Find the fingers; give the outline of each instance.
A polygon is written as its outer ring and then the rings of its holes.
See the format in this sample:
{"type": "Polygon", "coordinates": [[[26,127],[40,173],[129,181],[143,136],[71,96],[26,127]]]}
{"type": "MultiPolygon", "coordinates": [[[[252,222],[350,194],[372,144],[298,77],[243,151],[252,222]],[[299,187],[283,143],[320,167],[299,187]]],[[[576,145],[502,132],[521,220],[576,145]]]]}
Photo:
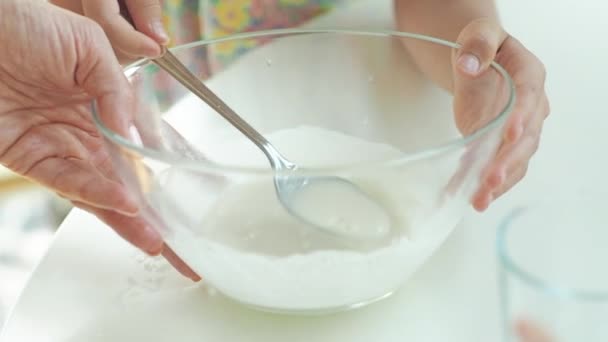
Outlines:
{"type": "Polygon", "coordinates": [[[79,201],[72,201],[74,206],[87,211],[93,214],[110,227],[120,236],[138,248],[153,256],[161,254],[164,244],[162,238],[158,232],[152,227],[141,217],[129,217],[113,211],[99,208],[79,201]]]}
{"type": "Polygon", "coordinates": [[[488,19],[480,19],[472,22],[464,28],[458,38],[458,43],[462,46],[453,53],[453,74],[454,110],[459,130],[465,135],[469,135],[487,124],[497,116],[504,105],[504,95],[506,88],[504,79],[495,71],[485,72],[490,64],[495,58],[497,52],[505,40],[507,35],[497,23],[488,19]]]}
{"type": "Polygon", "coordinates": [[[110,43],[101,28],[88,20],[88,25],[80,25],[82,39],[77,39],[78,59],[74,76],[77,85],[83,88],[92,98],[96,99],[97,109],[107,127],[128,137],[128,128],[132,119],[133,94],[130,86],[122,71],[121,67],[111,49],[110,43]]]}
{"type": "Polygon", "coordinates": [[[152,256],[162,254],[165,259],[179,272],[184,276],[196,282],[200,281],[201,277],[199,276],[164,243],[160,234],[141,217],[130,217],[122,215],[118,213],[103,209],[84,203],[77,201],[72,201],[74,206],[89,212],[93,214],[110,227],[120,236],[131,244],[152,256]]]}
{"type": "MultiPolygon", "coordinates": [[[[161,52],[161,48],[159,44],[151,38],[142,33],[137,31],[130,23],[121,16],[118,1],[98,0],[82,0],[83,11],[86,16],[94,20],[102,27],[109,39],[117,55],[130,59],[135,59],[141,57],[149,57],[153,58],[159,56],[161,52]]],[[[141,14],[138,18],[142,19],[141,14]]]]}
{"type": "Polygon", "coordinates": [[[72,201],[74,206],[87,211],[93,214],[110,227],[120,236],[131,244],[152,256],[162,254],[169,263],[179,272],[184,276],[196,282],[200,281],[201,277],[197,274],[163,242],[161,235],[145,220],[140,216],[135,217],[123,215],[113,211],[96,207],[92,205],[78,201],[72,201]]]}
{"type": "Polygon", "coordinates": [[[520,42],[509,36],[494,22],[487,20],[477,20],[468,25],[459,36],[461,47],[454,55],[454,109],[459,129],[465,134],[469,134],[482,127],[497,115],[504,105],[504,101],[496,101],[501,99],[501,86],[505,83],[496,72],[484,72],[493,59],[503,66],[514,81],[516,96],[516,102],[504,129],[502,143],[494,160],[484,169],[480,187],[471,200],[476,210],[484,211],[491,202],[513,187],[526,173],[529,161],[537,150],[543,123],[549,112],[549,105],[544,89],[544,84],[546,76],[544,67],[538,58],[524,47],[520,42]]]}
{"type": "Polygon", "coordinates": [[[489,170],[486,183],[494,187],[491,191],[493,198],[497,198],[519,181],[525,172],[528,162],[537,150],[544,121],[550,113],[550,107],[547,97],[544,92],[545,70],[541,62],[515,39],[509,38],[505,42],[501,52],[500,61],[511,73],[515,84],[517,98],[515,106],[505,129],[503,144],[489,170]],[[504,175],[501,182],[494,182],[489,179],[497,180],[499,174],[504,175]]]}
{"type": "Polygon", "coordinates": [[[85,161],[74,159],[68,160],[61,158],[47,158],[34,165],[26,174],[27,177],[37,180],[43,185],[54,189],[59,193],[64,196],[71,199],[128,216],[136,216],[140,208],[120,183],[108,179],[96,171],[85,161]]]}
{"type": "Polygon", "coordinates": [[[518,182],[524,178],[528,168],[528,162],[518,165],[516,169],[510,171],[507,178],[506,174],[503,174],[503,179],[495,186],[483,185],[473,197],[472,202],[473,207],[480,212],[486,210],[493,201],[502,195],[518,182]]]}
{"type": "Polygon", "coordinates": [[[164,28],[161,18],[162,13],[161,5],[159,0],[125,0],[129,13],[137,30],[154,39],[158,43],[165,46],[169,41],[169,37],[164,28]]]}
{"type": "Polygon", "coordinates": [[[492,162],[483,178],[484,182],[473,198],[473,204],[476,210],[482,211],[486,209],[493,200],[499,197],[510,189],[524,177],[527,171],[529,162],[539,147],[541,131],[545,119],[549,114],[550,109],[547,97],[543,95],[541,100],[539,106],[531,116],[529,121],[521,138],[514,142],[505,142],[499,150],[496,157],[492,162]]]}
{"type": "Polygon", "coordinates": [[[503,42],[506,39],[507,35],[499,24],[494,20],[483,18],[473,21],[462,30],[457,40],[461,47],[455,54],[454,58],[457,71],[456,75],[472,77],[479,75],[482,71],[486,70],[495,57],[496,53],[503,42]]]}
{"type": "Polygon", "coordinates": [[[194,272],[184,261],[177,256],[169,246],[165,244],[163,249],[162,254],[169,263],[184,276],[196,282],[200,281],[201,277],[194,272]]]}
{"type": "Polygon", "coordinates": [[[532,157],[538,149],[540,142],[540,137],[544,121],[549,112],[548,102],[545,95],[543,99],[528,123],[522,137],[517,143],[508,145],[505,153],[499,153],[496,163],[496,169],[501,170],[506,170],[502,172],[510,177],[496,186],[502,186],[493,192],[496,198],[501,195],[519,181],[516,176],[515,171],[519,169],[527,169],[527,165],[532,157]]]}
{"type": "Polygon", "coordinates": [[[503,146],[489,168],[491,170],[485,178],[484,182],[473,198],[473,204],[476,210],[483,211],[489,206],[491,202],[498,198],[520,181],[522,180],[527,171],[529,162],[539,145],[539,137],[540,133],[537,135],[531,134],[527,135],[516,144],[508,144],[503,146]]]}
{"type": "Polygon", "coordinates": [[[505,140],[513,142],[523,135],[525,128],[529,121],[538,114],[543,114],[536,111],[542,101],[546,101],[546,97],[544,93],[546,74],[544,66],[540,60],[513,37],[509,37],[504,43],[499,58],[499,63],[505,67],[511,75],[515,84],[516,92],[516,103],[508,123],[505,130],[505,140]]]}

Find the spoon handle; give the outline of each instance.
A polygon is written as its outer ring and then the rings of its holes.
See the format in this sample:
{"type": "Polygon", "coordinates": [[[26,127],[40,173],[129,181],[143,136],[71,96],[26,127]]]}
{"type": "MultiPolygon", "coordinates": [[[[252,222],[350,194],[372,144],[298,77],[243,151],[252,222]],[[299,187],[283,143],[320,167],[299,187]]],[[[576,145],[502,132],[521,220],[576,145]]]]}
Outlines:
{"type": "MultiPolygon", "coordinates": [[[[157,65],[173,77],[189,90],[200,98],[248,138],[257,146],[262,150],[269,160],[273,167],[285,166],[282,161],[283,157],[280,154],[269,141],[248,123],[244,120],[209,88],[193,74],[189,70],[181,61],[163,45],[161,56],[151,60],[157,65]]],[[[135,28],[134,22],[126,6],[123,1],[119,1],[121,15],[135,28]]]]}
{"type": "Polygon", "coordinates": [[[204,101],[236,128],[254,142],[259,147],[263,149],[272,148],[270,144],[265,137],[264,137],[248,123],[244,120],[231,108],[211,90],[185,67],[170,51],[163,47],[163,54],[152,61],[167,72],[177,80],[184,86],[204,101]]]}

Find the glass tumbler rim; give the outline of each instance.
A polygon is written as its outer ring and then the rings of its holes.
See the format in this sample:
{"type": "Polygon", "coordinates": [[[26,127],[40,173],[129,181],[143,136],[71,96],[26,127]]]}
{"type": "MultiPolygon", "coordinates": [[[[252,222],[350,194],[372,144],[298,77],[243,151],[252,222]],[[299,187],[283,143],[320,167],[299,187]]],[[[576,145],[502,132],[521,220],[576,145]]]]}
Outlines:
{"type": "MultiPolygon", "coordinates": [[[[516,98],[514,82],[506,70],[498,62],[492,61],[491,65],[507,83],[509,94],[506,103],[497,116],[487,123],[470,134],[451,140],[447,142],[408,153],[403,153],[397,158],[372,162],[361,162],[329,167],[318,167],[297,171],[301,173],[338,173],[346,171],[351,171],[359,167],[399,165],[433,157],[447,153],[480,139],[487,133],[499,128],[507,119],[514,107],[516,98]]],[[[96,109],[96,103],[94,99],[91,104],[93,121],[97,128],[108,140],[131,153],[139,156],[190,169],[227,173],[250,174],[269,174],[275,172],[269,168],[223,165],[209,161],[193,160],[160,150],[138,145],[105,125],[99,113],[96,109]]],[[[201,40],[171,48],[171,52],[175,52],[207,45],[235,40],[287,35],[312,34],[333,34],[403,38],[415,39],[455,49],[460,48],[459,44],[431,36],[408,32],[389,30],[313,29],[294,28],[296,29],[274,29],[235,34],[219,38],[201,40]]],[[[150,58],[143,58],[123,68],[125,76],[131,75],[150,62],[150,58]]]]}
{"type": "Polygon", "coordinates": [[[536,275],[514,260],[509,250],[508,236],[510,229],[514,226],[514,221],[531,211],[536,210],[554,202],[552,201],[546,201],[541,204],[537,204],[525,206],[519,206],[512,209],[502,220],[498,228],[496,243],[497,254],[501,271],[507,272],[526,284],[542,292],[561,299],[569,299],[590,302],[603,302],[608,301],[608,289],[604,291],[598,290],[590,290],[554,283],[546,280],[536,275]]]}

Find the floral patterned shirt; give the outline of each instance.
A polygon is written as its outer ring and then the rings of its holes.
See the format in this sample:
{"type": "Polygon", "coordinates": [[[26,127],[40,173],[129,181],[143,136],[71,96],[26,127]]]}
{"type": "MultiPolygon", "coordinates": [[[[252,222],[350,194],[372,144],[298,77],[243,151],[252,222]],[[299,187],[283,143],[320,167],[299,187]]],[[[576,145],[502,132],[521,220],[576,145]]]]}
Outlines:
{"type": "MultiPolygon", "coordinates": [[[[280,28],[295,27],[329,10],[341,0],[163,0],[164,23],[172,39],[172,44],[177,45],[202,39],[217,38],[235,33],[280,28]]],[[[235,44],[221,44],[213,52],[207,51],[208,64],[204,67],[215,69],[220,68],[230,62],[234,57],[256,46],[242,46],[235,44]]],[[[198,56],[200,61],[202,56],[198,56]]]]}
{"type": "MultiPolygon", "coordinates": [[[[236,33],[282,28],[296,27],[330,10],[344,0],[161,0],[163,8],[163,21],[171,39],[171,46],[179,45],[203,39],[218,38],[236,33]]],[[[187,55],[179,54],[183,61],[196,75],[201,75],[203,79],[208,77],[214,72],[221,70],[233,60],[262,42],[253,40],[240,40],[225,43],[215,44],[205,49],[197,49],[196,54],[187,55]]],[[[171,80],[158,76],[155,80],[157,88],[171,88],[171,80]]],[[[169,103],[170,97],[179,96],[166,89],[156,96],[165,96],[162,102],[169,103]]]]}

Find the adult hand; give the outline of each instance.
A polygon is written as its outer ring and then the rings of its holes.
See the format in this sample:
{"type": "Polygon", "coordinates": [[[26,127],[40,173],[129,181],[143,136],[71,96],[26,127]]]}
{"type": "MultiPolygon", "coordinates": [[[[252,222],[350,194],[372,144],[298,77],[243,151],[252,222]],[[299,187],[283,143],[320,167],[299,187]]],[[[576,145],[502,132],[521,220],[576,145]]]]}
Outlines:
{"type": "Polygon", "coordinates": [[[97,22],[105,31],[120,62],[124,64],[142,57],[158,57],[162,51],[160,45],[166,45],[170,40],[164,29],[161,18],[161,5],[160,0],[50,0],[51,3],[85,16],[97,22]],[[134,26],[124,18],[124,14],[127,10],[131,16],[134,26]]]}
{"type": "Polygon", "coordinates": [[[0,7],[3,19],[0,23],[0,43],[5,51],[0,63],[0,162],[14,171],[52,189],[78,206],[90,211],[110,226],[121,236],[136,246],[152,255],[163,253],[183,274],[195,280],[200,279],[165,246],[161,237],[139,214],[138,204],[129,194],[114,172],[104,141],[92,121],[90,110],[91,102],[97,100],[103,120],[114,129],[124,132],[130,121],[131,89],[101,27],[89,19],[37,0],[1,0],[0,7]]]}

